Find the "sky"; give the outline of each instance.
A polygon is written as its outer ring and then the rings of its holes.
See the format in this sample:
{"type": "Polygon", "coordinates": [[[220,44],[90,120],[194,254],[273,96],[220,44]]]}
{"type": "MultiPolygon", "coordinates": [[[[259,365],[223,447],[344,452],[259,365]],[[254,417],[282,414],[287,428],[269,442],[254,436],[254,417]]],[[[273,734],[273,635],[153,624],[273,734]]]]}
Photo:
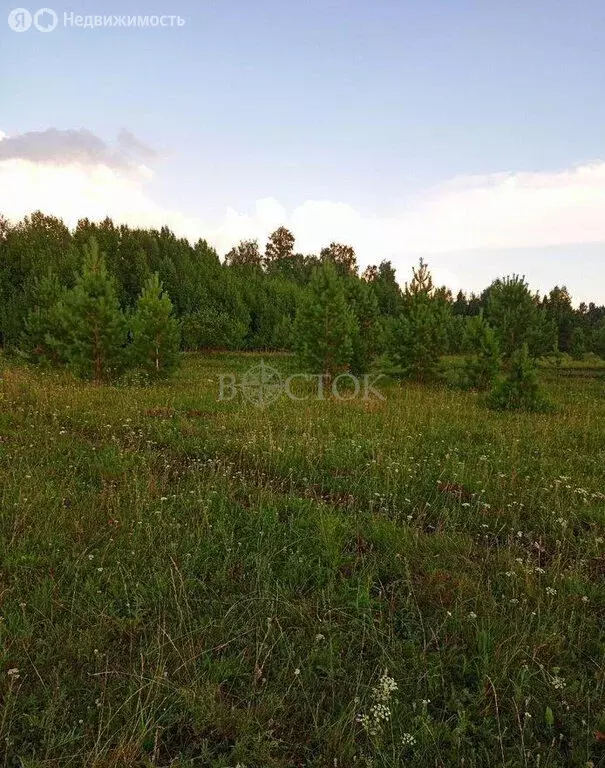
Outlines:
{"type": "Polygon", "coordinates": [[[510,0],[280,0],[144,0],[48,2],[58,17],[54,31],[13,31],[7,21],[14,4],[3,4],[0,17],[0,212],[14,220],[36,209],[62,217],[72,227],[80,217],[103,218],[144,226],[169,226],[182,236],[208,239],[222,255],[241,238],[258,238],[262,245],[270,231],[283,224],[294,232],[299,252],[315,252],[334,240],[355,246],[361,267],[390,258],[403,283],[420,256],[427,260],[438,283],[479,292],[497,277],[518,272],[543,294],[556,284],[568,286],[575,303],[605,300],[605,4],[600,0],[510,0]],[[86,28],[64,25],[64,14],[78,16],[181,16],[183,26],[86,28]]]}

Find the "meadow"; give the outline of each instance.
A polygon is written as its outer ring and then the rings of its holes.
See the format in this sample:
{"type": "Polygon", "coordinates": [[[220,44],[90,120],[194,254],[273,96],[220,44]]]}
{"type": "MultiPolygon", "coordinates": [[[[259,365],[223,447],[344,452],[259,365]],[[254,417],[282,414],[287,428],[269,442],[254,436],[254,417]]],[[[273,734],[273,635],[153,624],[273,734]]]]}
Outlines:
{"type": "MultiPolygon", "coordinates": [[[[79,382],[63,371],[43,371],[0,357],[0,698],[0,765],[22,768],[152,766],[239,768],[446,766],[565,767],[605,765],[604,581],[605,573],[605,378],[602,370],[542,370],[542,379],[558,410],[545,414],[491,412],[474,393],[384,379],[379,385],[385,399],[278,400],[262,409],[241,398],[218,401],[219,374],[242,373],[262,359],[258,354],[188,355],[176,377],[167,384],[103,386],[79,382]]],[[[281,371],[294,370],[291,357],[264,355],[264,360],[281,371]]]]}

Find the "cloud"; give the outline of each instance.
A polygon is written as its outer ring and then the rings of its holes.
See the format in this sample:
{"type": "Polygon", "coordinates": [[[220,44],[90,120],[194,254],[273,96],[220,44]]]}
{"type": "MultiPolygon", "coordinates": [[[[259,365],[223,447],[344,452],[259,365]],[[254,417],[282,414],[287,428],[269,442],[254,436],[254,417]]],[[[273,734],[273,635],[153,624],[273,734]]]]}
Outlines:
{"type": "MultiPolygon", "coordinates": [[[[552,173],[512,173],[458,178],[426,191],[413,207],[392,216],[366,216],[345,203],[326,201],[306,201],[287,214],[284,210],[279,221],[291,227],[297,238],[298,247],[305,251],[316,251],[330,240],[341,240],[353,244],[361,256],[374,260],[406,254],[437,254],[476,250],[533,248],[601,242],[605,244],[605,161],[552,173]]],[[[238,236],[255,236],[262,230],[262,217],[257,209],[256,215],[243,216],[230,212],[218,230],[219,237],[228,239],[230,227],[237,223],[238,236]]],[[[274,200],[273,208],[278,211],[279,204],[274,200]]]]}
{"type": "Polygon", "coordinates": [[[187,217],[177,211],[169,211],[156,204],[147,194],[145,187],[149,175],[138,172],[126,173],[121,169],[98,163],[93,165],[77,162],[61,165],[46,162],[38,163],[21,159],[0,160],[0,212],[11,220],[19,219],[35,210],[60,217],[73,228],[81,217],[99,220],[108,216],[118,223],[127,223],[137,226],[158,228],[165,224],[182,236],[195,240],[204,234],[204,225],[201,221],[187,217]]]}
{"type": "MultiPolygon", "coordinates": [[[[154,173],[143,161],[152,161],[158,154],[124,129],[112,147],[87,130],[50,130],[0,138],[0,212],[15,220],[36,209],[62,217],[72,227],[80,217],[99,219],[109,216],[116,221],[147,227],[167,226],[193,241],[200,237],[208,239],[222,255],[240,239],[257,238],[263,245],[269,233],[282,224],[293,230],[299,252],[315,252],[334,239],[355,246],[361,266],[387,258],[407,272],[412,261],[421,255],[429,257],[451,287],[468,284],[469,267],[464,266],[481,257],[472,254],[496,253],[498,248],[520,254],[522,250],[605,242],[605,161],[552,172],[522,172],[456,178],[424,192],[413,205],[393,216],[367,216],[344,202],[309,199],[288,212],[276,198],[258,199],[247,213],[228,208],[218,222],[189,216],[156,204],[146,188],[154,173]],[[442,256],[451,254],[449,262],[442,256]]],[[[564,279],[554,274],[552,281],[564,279]]]]}
{"type": "Polygon", "coordinates": [[[132,132],[122,129],[118,136],[117,142],[120,149],[127,154],[140,157],[141,159],[152,160],[157,157],[157,152],[153,149],[138,139],[132,132]]]}
{"type": "Polygon", "coordinates": [[[75,163],[86,166],[102,165],[110,168],[129,169],[137,166],[137,161],[153,159],[156,155],[155,151],[136,138],[133,134],[125,130],[120,131],[115,148],[109,145],[87,129],[60,130],[55,128],[50,128],[44,131],[23,133],[10,137],[0,132],[0,162],[7,160],[23,160],[38,164],[68,165],[75,163]]]}

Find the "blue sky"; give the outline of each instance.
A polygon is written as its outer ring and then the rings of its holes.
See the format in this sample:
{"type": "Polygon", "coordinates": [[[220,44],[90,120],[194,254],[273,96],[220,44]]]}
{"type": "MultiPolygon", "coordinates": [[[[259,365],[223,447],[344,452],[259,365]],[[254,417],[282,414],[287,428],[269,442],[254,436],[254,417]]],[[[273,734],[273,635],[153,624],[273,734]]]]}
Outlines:
{"type": "MultiPolygon", "coordinates": [[[[605,236],[597,219],[605,201],[605,88],[605,3],[589,0],[576,4],[559,0],[517,2],[442,0],[317,1],[293,2],[222,0],[214,2],[49,2],[61,20],[53,33],[13,33],[3,21],[0,27],[0,128],[8,138],[24,133],[85,128],[109,144],[124,128],[158,152],[142,190],[151,211],[176,226],[181,216],[186,233],[205,226],[224,249],[233,236],[259,235],[277,219],[309,230],[296,232],[304,244],[330,234],[330,219],[334,219],[334,238],[347,239],[347,221],[363,262],[392,258],[404,277],[411,263],[423,251],[450,282],[475,288],[485,264],[524,271],[541,288],[566,281],[578,298],[605,300],[602,260],[605,236]],[[61,26],[65,11],[85,15],[181,14],[185,27],[149,29],[72,29],[61,26]],[[494,197],[492,205],[510,204],[515,212],[492,237],[489,223],[496,214],[479,206],[480,232],[466,239],[453,230],[452,219],[486,195],[494,197]],[[455,178],[457,186],[475,185],[473,195],[450,200],[444,213],[443,186],[455,178]],[[521,178],[522,196],[495,195],[494,188],[511,175],[521,178]],[[410,242],[390,242],[385,234],[373,255],[370,239],[387,219],[389,236],[410,242]],[[579,166],[594,170],[579,187],[572,174],[579,166]],[[274,199],[271,215],[259,217],[257,201],[274,199]],[[423,226],[410,225],[410,213],[422,209],[423,226]],[[317,201],[327,201],[340,208],[311,210],[317,201]],[[425,235],[433,229],[443,231],[443,243],[425,235]],[[549,235],[549,219],[561,230],[549,235]],[[532,222],[524,222],[523,209],[531,212],[532,222]],[[406,225],[390,226],[403,216],[406,225]]],[[[76,217],[80,189],[65,217],[76,217]]],[[[28,184],[29,200],[37,203],[36,188],[28,184]]]]}

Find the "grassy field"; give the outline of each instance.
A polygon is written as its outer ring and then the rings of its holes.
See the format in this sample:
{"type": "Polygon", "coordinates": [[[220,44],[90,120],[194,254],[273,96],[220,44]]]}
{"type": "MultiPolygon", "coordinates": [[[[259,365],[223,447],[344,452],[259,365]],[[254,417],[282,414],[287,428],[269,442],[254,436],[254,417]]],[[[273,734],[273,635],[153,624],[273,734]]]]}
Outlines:
{"type": "MultiPolygon", "coordinates": [[[[217,401],[219,373],[243,373],[259,356],[189,356],[174,382],[151,387],[100,387],[76,382],[64,373],[35,371],[0,358],[1,615],[0,766],[162,766],[227,768],[392,766],[596,766],[605,764],[604,656],[605,377],[543,372],[549,391],[559,410],[554,415],[502,414],[485,411],[475,394],[381,381],[385,400],[280,400],[262,410],[243,400],[217,401]]],[[[265,357],[266,363],[285,371],[294,365],[288,357],[265,357]]]]}

